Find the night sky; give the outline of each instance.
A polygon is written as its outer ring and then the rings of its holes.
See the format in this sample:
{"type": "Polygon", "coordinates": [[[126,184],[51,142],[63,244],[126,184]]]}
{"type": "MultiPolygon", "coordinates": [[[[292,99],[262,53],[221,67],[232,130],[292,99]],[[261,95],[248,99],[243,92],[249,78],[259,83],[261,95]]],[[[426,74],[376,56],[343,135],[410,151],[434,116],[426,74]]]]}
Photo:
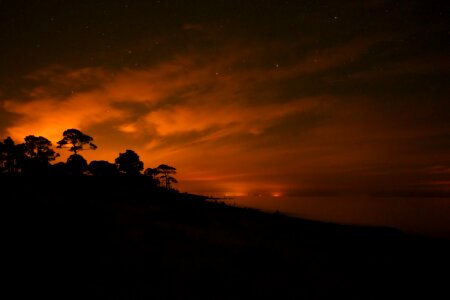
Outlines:
{"type": "MultiPolygon", "coordinates": [[[[270,193],[297,195],[365,193],[432,195],[450,193],[450,5],[448,1],[267,1],[62,1],[34,1],[0,0],[0,139],[10,136],[18,143],[28,134],[45,136],[54,143],[62,138],[64,129],[76,128],[93,137],[98,150],[80,152],[87,160],[102,159],[112,161],[126,149],[134,149],[149,168],[164,163],[177,167],[180,191],[239,194],[270,193]]],[[[63,155],[56,161],[66,161],[68,152],[58,151],[63,155]]]]}

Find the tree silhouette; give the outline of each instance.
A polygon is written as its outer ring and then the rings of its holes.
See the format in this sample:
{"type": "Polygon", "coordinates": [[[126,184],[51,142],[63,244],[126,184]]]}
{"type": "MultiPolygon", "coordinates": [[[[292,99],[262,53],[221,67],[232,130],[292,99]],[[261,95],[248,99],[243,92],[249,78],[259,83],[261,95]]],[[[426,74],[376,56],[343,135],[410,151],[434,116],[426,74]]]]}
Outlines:
{"type": "Polygon", "coordinates": [[[46,138],[41,136],[37,137],[32,135],[28,135],[30,136],[25,137],[25,143],[18,145],[23,152],[24,156],[23,167],[22,171],[26,173],[41,173],[49,167],[51,161],[55,160],[55,158],[59,156],[52,148],[52,143],[46,138]]]}
{"type": "Polygon", "coordinates": [[[15,144],[11,137],[7,137],[0,145],[0,164],[3,170],[8,174],[18,173],[20,170],[20,163],[23,159],[23,153],[22,148],[15,144]]]}
{"type": "Polygon", "coordinates": [[[66,164],[66,168],[69,174],[74,175],[82,175],[86,170],[87,172],[87,166],[88,166],[87,162],[81,155],[77,154],[72,154],[68,159],[66,164]]]}
{"type": "Polygon", "coordinates": [[[0,142],[0,174],[2,174],[5,170],[6,172],[6,155],[5,146],[3,142],[0,142]]]}
{"type": "Polygon", "coordinates": [[[116,165],[107,161],[101,160],[97,161],[91,161],[89,164],[88,169],[91,174],[95,176],[111,176],[116,175],[119,173],[116,165]]]}
{"type": "Polygon", "coordinates": [[[59,162],[54,164],[53,163],[50,167],[50,170],[52,175],[60,176],[64,176],[68,174],[67,165],[67,164],[63,162],[59,162]]]}
{"type": "Polygon", "coordinates": [[[157,179],[157,175],[159,175],[160,174],[158,170],[155,168],[147,168],[146,170],[145,168],[144,175],[147,176],[148,176],[153,179],[157,179]]]}
{"type": "Polygon", "coordinates": [[[4,173],[2,172],[6,171],[6,153],[5,146],[3,142],[0,142],[0,173],[4,173]]]}
{"type": "Polygon", "coordinates": [[[171,187],[171,183],[176,183],[178,182],[172,175],[176,174],[176,168],[169,166],[165,164],[160,164],[156,169],[160,175],[161,173],[160,179],[164,182],[166,189],[170,189],[171,187]]]}
{"type": "MultiPolygon", "coordinates": [[[[0,174],[6,173],[7,175],[18,173],[37,175],[43,174],[56,176],[77,175],[89,174],[95,176],[112,176],[122,174],[137,176],[141,176],[144,168],[144,164],[140,159],[138,154],[132,150],[127,149],[124,153],[119,153],[119,155],[115,160],[115,164],[103,160],[93,161],[88,165],[86,159],[77,153],[82,150],[94,150],[98,147],[92,143],[93,138],[76,129],[67,129],[63,134],[63,139],[57,142],[57,148],[68,148],[73,154],[68,158],[66,163],[62,162],[51,164],[59,155],[52,148],[52,143],[47,138],[40,136],[29,135],[25,137],[24,143],[16,145],[14,141],[9,137],[0,142],[0,174]]],[[[150,183],[154,186],[163,184],[166,189],[170,190],[173,183],[177,183],[177,181],[173,176],[176,172],[176,168],[164,164],[160,164],[157,168],[147,168],[144,173],[149,179],[143,178],[143,182],[150,183]]]]}
{"type": "Polygon", "coordinates": [[[77,151],[88,150],[82,147],[88,144],[89,150],[93,150],[98,149],[96,145],[92,143],[93,138],[87,135],[76,129],[68,129],[63,132],[63,139],[57,142],[58,145],[57,148],[67,148],[63,146],[69,145],[69,151],[74,152],[75,156],[77,153],[77,151]]]}
{"type": "Polygon", "coordinates": [[[150,177],[151,181],[156,185],[158,186],[160,185],[160,181],[158,177],[159,173],[160,174],[158,170],[155,168],[148,168],[144,170],[144,175],[150,177]]]}
{"type": "Polygon", "coordinates": [[[119,155],[115,160],[115,162],[118,167],[119,171],[128,175],[138,175],[142,173],[140,173],[143,169],[143,163],[139,158],[138,154],[132,150],[126,150],[125,153],[119,153],[119,155]]]}

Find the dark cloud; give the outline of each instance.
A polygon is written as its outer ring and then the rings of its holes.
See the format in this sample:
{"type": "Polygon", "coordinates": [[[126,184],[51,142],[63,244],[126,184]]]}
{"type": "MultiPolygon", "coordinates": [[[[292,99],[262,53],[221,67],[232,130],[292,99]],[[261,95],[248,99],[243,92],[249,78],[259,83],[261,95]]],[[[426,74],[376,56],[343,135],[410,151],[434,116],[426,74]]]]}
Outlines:
{"type": "Polygon", "coordinates": [[[12,113],[8,111],[3,108],[3,103],[0,102],[1,106],[0,107],[0,134],[2,138],[0,139],[2,140],[7,136],[8,132],[6,129],[14,124],[20,116],[18,114],[12,113]]]}

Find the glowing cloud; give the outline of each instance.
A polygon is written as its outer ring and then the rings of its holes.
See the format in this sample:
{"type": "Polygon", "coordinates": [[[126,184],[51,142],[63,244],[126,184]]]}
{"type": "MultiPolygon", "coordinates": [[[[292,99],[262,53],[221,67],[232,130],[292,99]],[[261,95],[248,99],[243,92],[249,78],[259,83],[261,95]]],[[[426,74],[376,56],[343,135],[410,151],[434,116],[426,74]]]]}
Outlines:
{"type": "MultiPolygon", "coordinates": [[[[302,51],[302,44],[279,45],[237,41],[210,53],[197,52],[189,50],[166,59],[134,69],[97,67],[72,69],[54,65],[31,73],[26,78],[29,84],[20,96],[10,96],[1,102],[3,111],[16,115],[4,130],[17,141],[29,134],[42,135],[55,142],[61,138],[61,133],[68,128],[77,128],[93,136],[100,149],[86,154],[87,159],[107,159],[111,161],[125,148],[135,149],[149,168],[163,162],[176,166],[180,171],[180,186],[190,190],[201,189],[200,181],[205,181],[211,189],[239,193],[249,193],[255,189],[262,189],[274,195],[285,195],[287,190],[302,187],[316,188],[324,182],[331,188],[345,188],[356,184],[360,187],[389,185],[388,171],[396,164],[403,180],[396,180],[398,184],[424,182],[423,178],[407,176],[404,166],[413,161],[425,167],[436,163],[411,146],[417,137],[425,139],[432,133],[445,135],[449,131],[431,123],[412,128],[408,126],[417,119],[415,114],[406,114],[402,106],[392,106],[387,110],[368,96],[353,92],[352,80],[368,77],[363,71],[344,77],[330,75],[363,58],[371,47],[379,42],[379,38],[360,38],[312,51],[302,51]],[[347,91],[336,92],[335,82],[350,87],[347,91]],[[277,62],[279,56],[286,57],[282,64],[277,62]]],[[[448,160],[442,151],[440,165],[448,169],[448,160]]],[[[201,27],[188,25],[185,30],[200,31],[201,27]]],[[[400,72],[397,61],[393,66],[384,66],[400,72]]],[[[447,182],[445,177],[427,182],[447,182]]]]}

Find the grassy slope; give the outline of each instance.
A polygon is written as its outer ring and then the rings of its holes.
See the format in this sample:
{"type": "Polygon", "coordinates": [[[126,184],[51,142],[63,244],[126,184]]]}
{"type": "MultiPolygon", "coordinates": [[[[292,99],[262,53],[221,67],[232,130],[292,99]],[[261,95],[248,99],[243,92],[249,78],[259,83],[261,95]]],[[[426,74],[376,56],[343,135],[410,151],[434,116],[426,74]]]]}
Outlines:
{"type": "Polygon", "coordinates": [[[67,178],[13,179],[0,178],[3,203],[2,215],[6,253],[3,268],[8,276],[6,283],[19,299],[26,295],[66,298],[127,299],[350,299],[395,299],[411,297],[433,299],[444,292],[448,279],[450,241],[407,236],[393,229],[346,226],[310,221],[207,202],[202,198],[185,194],[167,193],[147,188],[143,182],[86,178],[76,180],[67,178]]]}

